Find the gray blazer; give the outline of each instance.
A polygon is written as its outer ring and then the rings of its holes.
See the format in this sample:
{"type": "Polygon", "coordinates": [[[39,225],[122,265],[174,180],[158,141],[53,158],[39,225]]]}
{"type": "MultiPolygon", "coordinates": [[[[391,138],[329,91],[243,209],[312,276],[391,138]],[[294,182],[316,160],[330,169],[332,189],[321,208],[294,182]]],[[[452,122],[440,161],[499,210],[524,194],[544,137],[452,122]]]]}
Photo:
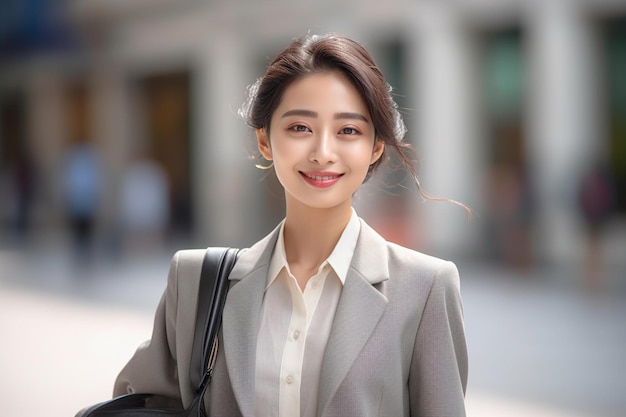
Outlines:
{"type": "MultiPolygon", "coordinates": [[[[416,252],[386,241],[361,219],[361,229],[354,255],[339,302],[322,364],[318,404],[318,416],[431,416],[448,417],[465,416],[464,400],[468,365],[457,269],[454,264],[416,252]]],[[[164,394],[179,398],[185,407],[194,399],[189,374],[199,276],[204,250],[185,250],[175,254],[170,268],[167,287],[156,312],[152,339],[141,346],[116,379],[114,396],[132,392],[147,392],[164,394]]],[[[212,416],[254,416],[255,353],[259,318],[268,267],[278,233],[277,229],[244,252],[230,275],[231,285],[224,311],[219,353],[213,378],[205,403],[212,416]]]]}

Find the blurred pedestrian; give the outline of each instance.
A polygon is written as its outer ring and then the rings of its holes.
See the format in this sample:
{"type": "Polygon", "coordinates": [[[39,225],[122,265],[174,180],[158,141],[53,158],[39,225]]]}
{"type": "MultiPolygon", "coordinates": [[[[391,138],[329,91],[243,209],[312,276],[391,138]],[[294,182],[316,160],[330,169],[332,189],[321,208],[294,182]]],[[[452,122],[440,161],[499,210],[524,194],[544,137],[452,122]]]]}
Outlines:
{"type": "Polygon", "coordinates": [[[119,211],[121,231],[125,245],[125,250],[146,249],[154,249],[162,246],[169,221],[170,212],[169,183],[166,173],[158,162],[147,156],[138,156],[130,165],[123,175],[120,196],[120,206],[119,211]]]}
{"type": "Polygon", "coordinates": [[[11,210],[11,222],[15,237],[19,243],[27,238],[31,225],[32,207],[35,194],[35,184],[36,178],[35,167],[30,152],[24,147],[18,151],[15,158],[10,164],[9,177],[10,175],[10,189],[11,193],[10,197],[12,201],[11,210]]]}
{"type": "MultiPolygon", "coordinates": [[[[358,216],[352,206],[353,195],[382,162],[386,150],[396,151],[422,192],[403,140],[405,128],[381,72],[361,44],[340,35],[308,36],[294,41],[273,60],[264,76],[251,87],[249,101],[241,110],[248,124],[255,129],[259,151],[275,171],[286,195],[286,218],[269,235],[242,253],[230,276],[231,286],[225,306],[217,361],[205,402],[212,416],[419,416],[432,415],[452,417],[465,416],[464,396],[467,377],[467,359],[457,267],[452,263],[387,242],[358,216]]],[[[203,251],[181,251],[174,258],[165,294],[158,308],[152,340],[141,347],[119,375],[114,388],[115,396],[131,392],[159,392],[174,395],[179,406],[188,406],[194,397],[189,368],[197,294],[184,288],[196,288],[203,251]]]]}
{"type": "Polygon", "coordinates": [[[86,141],[80,141],[69,148],[64,160],[63,175],[63,188],[64,206],[70,229],[72,233],[74,253],[76,261],[79,266],[87,265],[92,261],[94,246],[93,238],[97,212],[103,188],[103,173],[102,161],[98,152],[92,144],[86,141]]]}
{"type": "Polygon", "coordinates": [[[584,223],[586,239],[586,250],[584,270],[585,284],[593,291],[601,290],[604,285],[605,273],[602,252],[602,234],[607,224],[614,214],[616,206],[615,184],[609,170],[599,163],[594,163],[584,172],[580,179],[578,189],[578,208],[584,223]]]}
{"type": "Polygon", "coordinates": [[[494,261],[503,263],[505,266],[515,268],[522,271],[527,270],[531,267],[533,262],[531,238],[531,225],[534,214],[534,203],[529,178],[522,169],[511,164],[496,164],[490,168],[486,182],[486,200],[488,204],[487,208],[489,215],[487,225],[487,233],[489,237],[490,253],[494,261]]]}

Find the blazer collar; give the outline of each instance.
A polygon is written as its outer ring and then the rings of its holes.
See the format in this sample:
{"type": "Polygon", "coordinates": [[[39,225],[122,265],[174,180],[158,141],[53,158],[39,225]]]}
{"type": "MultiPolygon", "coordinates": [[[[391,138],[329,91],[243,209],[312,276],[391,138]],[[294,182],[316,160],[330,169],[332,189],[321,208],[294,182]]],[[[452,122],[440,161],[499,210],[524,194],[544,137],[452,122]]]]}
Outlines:
{"type": "Polygon", "coordinates": [[[377,285],[389,278],[386,241],[361,219],[361,229],[355,252],[337,308],[321,369],[318,399],[318,415],[322,415],[343,381],[377,325],[387,305],[387,298],[379,290],[377,285]]]}
{"type": "MultiPolygon", "coordinates": [[[[322,365],[317,413],[321,414],[332,398],[376,326],[386,306],[387,299],[374,285],[389,279],[386,241],[361,219],[361,228],[354,254],[339,301],[322,365]]],[[[271,255],[279,234],[279,226],[266,237],[241,254],[230,276],[232,284],[223,313],[223,331],[225,356],[230,379],[239,408],[243,416],[254,416],[254,376],[257,334],[262,302],[271,255]]]]}

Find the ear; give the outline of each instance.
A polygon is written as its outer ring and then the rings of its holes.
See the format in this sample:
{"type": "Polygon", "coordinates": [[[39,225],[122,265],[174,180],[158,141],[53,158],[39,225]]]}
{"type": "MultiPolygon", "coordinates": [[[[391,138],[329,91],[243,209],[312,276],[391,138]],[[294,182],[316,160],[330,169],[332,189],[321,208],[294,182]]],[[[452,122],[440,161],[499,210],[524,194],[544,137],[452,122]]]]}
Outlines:
{"type": "Polygon", "coordinates": [[[385,146],[385,145],[384,141],[377,139],[375,141],[373,150],[371,158],[370,165],[374,163],[382,156],[385,146]]]}
{"type": "Polygon", "coordinates": [[[268,132],[267,129],[260,128],[262,129],[256,129],[256,133],[258,148],[261,154],[266,160],[271,161],[272,159],[272,155],[268,132]]]}

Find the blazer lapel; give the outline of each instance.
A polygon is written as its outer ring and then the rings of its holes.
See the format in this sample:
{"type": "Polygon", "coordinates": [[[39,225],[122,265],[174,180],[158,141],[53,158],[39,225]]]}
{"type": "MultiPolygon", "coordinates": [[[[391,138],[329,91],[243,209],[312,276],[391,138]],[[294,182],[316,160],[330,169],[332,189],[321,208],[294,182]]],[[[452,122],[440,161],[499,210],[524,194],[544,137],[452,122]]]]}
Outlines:
{"type": "Polygon", "coordinates": [[[387,302],[386,297],[373,286],[389,278],[387,256],[386,241],[365,223],[361,219],[361,229],[355,252],[337,308],[328,343],[323,360],[320,379],[318,405],[318,415],[322,415],[324,410],[331,400],[375,328],[385,309],[387,302]]]}
{"type": "Polygon", "coordinates": [[[223,314],[223,324],[222,328],[224,343],[224,349],[227,367],[233,391],[242,415],[250,417],[254,415],[255,382],[254,378],[257,335],[260,314],[265,287],[270,258],[278,235],[278,227],[271,234],[241,254],[230,276],[231,284],[223,314]]]}
{"type": "MultiPolygon", "coordinates": [[[[361,229],[355,252],[338,305],[322,365],[318,403],[318,414],[322,414],[377,325],[387,304],[387,298],[373,286],[389,278],[386,241],[361,220],[361,229]]],[[[231,285],[223,314],[223,334],[226,363],[233,391],[242,415],[248,417],[254,416],[255,381],[254,376],[258,325],[270,259],[279,231],[279,225],[274,231],[242,254],[230,275],[231,285]]]]}

